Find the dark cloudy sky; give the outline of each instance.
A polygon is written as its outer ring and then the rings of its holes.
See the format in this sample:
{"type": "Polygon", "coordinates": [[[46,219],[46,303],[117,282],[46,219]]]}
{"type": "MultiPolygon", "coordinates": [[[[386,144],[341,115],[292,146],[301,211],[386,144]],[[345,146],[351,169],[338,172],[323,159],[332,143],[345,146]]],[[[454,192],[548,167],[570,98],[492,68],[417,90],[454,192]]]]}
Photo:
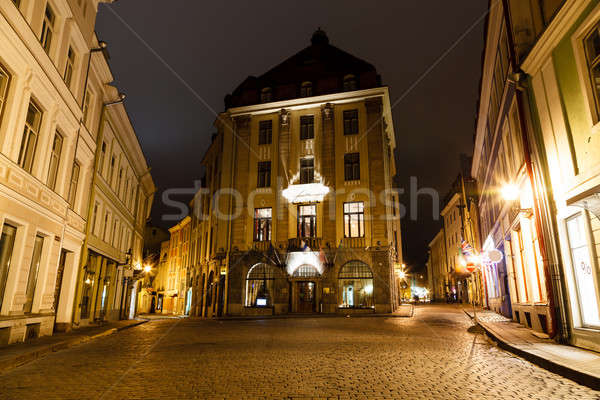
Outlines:
{"type": "MultiPolygon", "coordinates": [[[[418,186],[436,188],[441,199],[458,173],[458,157],[461,152],[471,153],[476,103],[480,76],[484,20],[488,0],[383,0],[367,2],[350,0],[278,1],[127,0],[101,6],[96,28],[100,39],[107,41],[117,86],[128,95],[126,104],[159,190],[153,211],[153,223],[161,225],[161,215],[169,211],[161,202],[162,190],[174,187],[193,187],[193,181],[201,177],[200,160],[210,141],[216,112],[224,111],[223,99],[248,75],[259,75],[310,44],[310,37],[318,26],[327,31],[331,44],[375,65],[385,85],[390,87],[392,103],[401,98],[393,110],[397,146],[398,183],[408,191],[409,176],[418,177],[418,186]],[[171,71],[176,72],[187,84],[182,83],[171,71]],[[444,55],[443,59],[432,69],[433,64],[444,55]],[[165,66],[157,55],[170,66],[165,66]]],[[[414,221],[407,216],[402,222],[406,263],[421,268],[426,260],[427,245],[441,225],[432,219],[431,201],[424,197],[418,202],[418,220],[414,221]]],[[[409,195],[401,197],[407,208],[411,207],[409,195]]]]}

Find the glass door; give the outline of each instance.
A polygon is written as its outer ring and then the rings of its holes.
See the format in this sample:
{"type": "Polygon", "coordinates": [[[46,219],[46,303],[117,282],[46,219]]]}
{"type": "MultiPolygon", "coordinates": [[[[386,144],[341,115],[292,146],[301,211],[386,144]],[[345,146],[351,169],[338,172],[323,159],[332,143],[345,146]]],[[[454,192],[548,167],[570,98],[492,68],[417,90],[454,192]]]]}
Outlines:
{"type": "Polygon", "coordinates": [[[596,327],[600,326],[600,319],[598,303],[598,293],[596,281],[596,271],[591,259],[590,252],[588,234],[588,228],[585,214],[580,213],[568,219],[566,223],[569,241],[570,253],[572,263],[572,267],[578,299],[577,304],[579,305],[582,321],[584,326],[592,326],[596,327]]]}

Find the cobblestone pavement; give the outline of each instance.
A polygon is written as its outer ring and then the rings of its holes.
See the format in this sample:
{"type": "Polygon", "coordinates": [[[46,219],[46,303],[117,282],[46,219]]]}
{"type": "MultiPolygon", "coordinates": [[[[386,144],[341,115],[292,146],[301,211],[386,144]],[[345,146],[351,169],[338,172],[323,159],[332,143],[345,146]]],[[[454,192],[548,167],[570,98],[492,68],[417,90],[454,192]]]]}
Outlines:
{"type": "Polygon", "coordinates": [[[304,318],[242,321],[158,320],[88,343],[50,355],[0,376],[0,399],[291,399],[326,398],[381,399],[600,399],[600,394],[535,366],[489,344],[459,307],[430,305],[417,308],[414,318],[304,318]]]}

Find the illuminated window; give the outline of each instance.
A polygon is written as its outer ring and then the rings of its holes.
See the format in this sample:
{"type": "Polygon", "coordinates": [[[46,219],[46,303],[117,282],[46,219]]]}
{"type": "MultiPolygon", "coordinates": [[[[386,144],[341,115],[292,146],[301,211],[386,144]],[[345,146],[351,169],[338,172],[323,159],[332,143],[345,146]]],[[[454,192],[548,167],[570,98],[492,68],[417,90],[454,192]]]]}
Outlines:
{"type": "Polygon", "coordinates": [[[346,91],[352,91],[357,90],[357,80],[355,76],[353,75],[347,75],[344,77],[343,84],[343,90],[346,91]]]}
{"type": "Polygon", "coordinates": [[[344,135],[349,135],[358,134],[358,110],[347,110],[343,112],[343,117],[344,135]]]}
{"type": "Polygon", "coordinates": [[[70,86],[72,79],[74,70],[75,62],[75,54],[72,48],[72,47],[69,46],[66,63],[64,75],[64,80],[67,86],[70,86]]]}
{"type": "Polygon", "coordinates": [[[351,181],[360,180],[360,153],[350,153],[344,155],[344,171],[345,181],[351,181]]]}
{"type": "Polygon", "coordinates": [[[43,21],[41,34],[40,41],[46,53],[49,53],[51,48],[54,26],[55,21],[55,17],[54,13],[49,4],[46,4],[46,8],[44,13],[44,17],[43,21]]]}
{"type": "Polygon", "coordinates": [[[0,239],[0,307],[2,306],[6,285],[7,280],[12,258],[15,238],[17,229],[14,227],[5,223],[2,228],[0,239]]]}
{"type": "Polygon", "coordinates": [[[272,120],[268,120],[264,121],[260,121],[259,124],[259,145],[267,144],[271,144],[272,142],[272,120]]]}
{"type": "Polygon", "coordinates": [[[314,158],[310,157],[300,158],[300,184],[308,184],[314,182],[314,158]]]}
{"type": "Polygon", "coordinates": [[[25,296],[27,301],[23,305],[23,313],[30,313],[32,310],[33,301],[38,278],[44,237],[37,235],[34,244],[33,249],[33,253],[28,274],[26,290],[25,296]]]}
{"type": "Polygon", "coordinates": [[[0,117],[2,116],[2,112],[7,99],[9,79],[10,77],[7,71],[0,65],[0,117]]]}
{"type": "Polygon", "coordinates": [[[300,278],[306,278],[319,277],[320,275],[318,271],[315,267],[311,265],[306,264],[298,267],[293,273],[293,277],[300,278]]]}
{"type": "Polygon", "coordinates": [[[300,96],[303,97],[309,97],[313,95],[313,86],[311,82],[305,82],[301,84],[300,96]]]}
{"type": "Polygon", "coordinates": [[[269,161],[258,162],[257,186],[259,188],[265,188],[271,186],[271,162],[269,161]]]}
{"type": "Polygon", "coordinates": [[[41,123],[42,113],[33,102],[30,102],[27,114],[21,145],[19,156],[19,165],[28,172],[31,172],[33,165],[39,133],[41,123]]]}
{"type": "Polygon", "coordinates": [[[339,299],[340,308],[374,308],[374,298],[373,293],[374,289],[373,282],[373,275],[369,266],[361,261],[355,260],[347,263],[342,267],[338,275],[339,299]]]}
{"type": "Polygon", "coordinates": [[[314,138],[314,116],[310,115],[312,116],[301,116],[300,119],[300,138],[301,140],[312,139],[314,138]]]}
{"type": "Polygon", "coordinates": [[[47,184],[52,190],[55,190],[56,186],[57,177],[60,163],[61,151],[62,153],[63,140],[62,136],[56,131],[54,138],[50,159],[48,175],[47,184]]]}
{"type": "Polygon", "coordinates": [[[595,100],[597,114],[600,114],[600,23],[594,27],[592,31],[585,39],[584,45],[586,54],[587,64],[595,100]]]}
{"type": "Polygon", "coordinates": [[[349,238],[364,237],[365,233],[364,220],[364,202],[351,202],[349,203],[344,203],[344,236],[349,238]]]}
{"type": "Polygon", "coordinates": [[[269,307],[278,302],[284,302],[277,298],[283,293],[283,289],[287,286],[287,281],[280,270],[273,266],[261,263],[254,266],[249,270],[246,280],[246,296],[245,307],[269,307]]]}
{"type": "Polygon", "coordinates": [[[316,206],[314,203],[309,205],[298,205],[298,237],[317,237],[316,220],[316,206]]]}
{"type": "Polygon", "coordinates": [[[254,241],[271,241],[272,212],[272,208],[255,208],[254,225],[254,241]]]}
{"type": "Polygon", "coordinates": [[[261,93],[260,98],[262,103],[266,103],[272,101],[272,89],[269,87],[261,89],[261,93]]]}

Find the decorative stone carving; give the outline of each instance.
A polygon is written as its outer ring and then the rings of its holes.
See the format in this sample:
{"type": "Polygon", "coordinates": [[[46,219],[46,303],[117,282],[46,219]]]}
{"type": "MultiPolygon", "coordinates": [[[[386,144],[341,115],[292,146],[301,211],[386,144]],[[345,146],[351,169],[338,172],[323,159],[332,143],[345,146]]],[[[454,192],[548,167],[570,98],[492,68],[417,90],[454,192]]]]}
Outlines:
{"type": "Polygon", "coordinates": [[[321,107],[322,114],[323,120],[329,120],[332,118],[333,114],[333,106],[331,103],[327,103],[321,107]]]}
{"type": "Polygon", "coordinates": [[[285,127],[289,125],[289,120],[290,112],[284,109],[281,109],[280,112],[280,125],[283,127],[285,127]]]}

